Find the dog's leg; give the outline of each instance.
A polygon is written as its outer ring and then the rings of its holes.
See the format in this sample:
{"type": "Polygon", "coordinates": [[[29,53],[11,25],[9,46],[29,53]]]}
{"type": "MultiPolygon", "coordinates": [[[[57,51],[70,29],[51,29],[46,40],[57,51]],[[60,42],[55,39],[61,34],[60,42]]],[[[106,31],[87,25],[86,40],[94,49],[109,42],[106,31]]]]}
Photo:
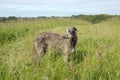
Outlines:
{"type": "Polygon", "coordinates": [[[65,63],[69,63],[70,59],[70,55],[69,54],[65,54],[63,55],[64,61],[65,63]]]}
{"type": "Polygon", "coordinates": [[[66,55],[64,55],[63,58],[64,58],[64,62],[67,64],[68,68],[68,69],[72,70],[72,66],[73,66],[70,61],[70,54],[66,55]]]}
{"type": "Polygon", "coordinates": [[[39,64],[39,61],[42,56],[46,53],[47,46],[43,45],[38,46],[35,50],[36,50],[36,63],[39,64]]]}
{"type": "Polygon", "coordinates": [[[36,58],[36,62],[38,65],[40,58],[44,55],[44,51],[42,47],[41,49],[37,51],[36,58]]]}

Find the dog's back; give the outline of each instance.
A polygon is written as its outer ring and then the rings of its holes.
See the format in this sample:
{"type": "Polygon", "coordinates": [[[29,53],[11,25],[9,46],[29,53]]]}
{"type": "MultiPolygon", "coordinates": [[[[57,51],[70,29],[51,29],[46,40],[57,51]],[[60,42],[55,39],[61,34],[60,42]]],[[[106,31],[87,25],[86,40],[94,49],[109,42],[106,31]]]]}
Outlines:
{"type": "Polygon", "coordinates": [[[35,48],[36,51],[37,47],[39,47],[45,45],[47,45],[44,47],[48,47],[48,46],[52,47],[55,51],[62,52],[63,52],[63,48],[69,47],[70,45],[68,44],[70,44],[69,40],[66,39],[68,39],[65,35],[61,35],[57,33],[49,32],[45,32],[41,33],[35,40],[35,44],[34,42],[35,46],[34,44],[35,48]]]}

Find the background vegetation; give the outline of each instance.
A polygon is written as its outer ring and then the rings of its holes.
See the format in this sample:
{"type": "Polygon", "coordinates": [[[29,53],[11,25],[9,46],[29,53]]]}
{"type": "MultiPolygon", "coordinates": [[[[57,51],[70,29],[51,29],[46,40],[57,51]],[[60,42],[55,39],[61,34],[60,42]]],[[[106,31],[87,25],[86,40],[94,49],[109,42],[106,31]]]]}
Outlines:
{"type": "Polygon", "coordinates": [[[0,18],[0,80],[119,80],[120,78],[120,46],[120,17],[118,16],[112,16],[104,14],[100,15],[82,15],[67,17],[52,17],[24,18],[17,18],[13,16],[9,17],[4,17],[0,18]],[[49,50],[45,56],[40,60],[40,65],[35,65],[35,60],[33,48],[33,43],[36,36],[41,32],[46,31],[57,32],[61,34],[65,34],[66,28],[70,27],[68,26],[76,26],[78,29],[78,36],[79,38],[76,51],[71,57],[71,62],[72,66],[70,67],[64,63],[62,55],[56,55],[54,51],[53,50],[49,50]]]}

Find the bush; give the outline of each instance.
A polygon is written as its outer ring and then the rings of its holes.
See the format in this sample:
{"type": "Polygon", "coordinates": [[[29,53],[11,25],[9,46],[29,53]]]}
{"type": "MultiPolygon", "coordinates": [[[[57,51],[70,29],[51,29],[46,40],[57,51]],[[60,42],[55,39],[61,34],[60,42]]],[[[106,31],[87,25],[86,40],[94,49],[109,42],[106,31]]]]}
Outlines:
{"type": "Polygon", "coordinates": [[[17,20],[17,17],[13,16],[10,16],[6,19],[9,20],[17,20]]]}
{"type": "Polygon", "coordinates": [[[112,17],[112,16],[106,14],[103,14],[99,15],[78,15],[76,16],[74,15],[71,17],[75,18],[79,18],[83,20],[84,20],[94,23],[98,23],[112,17]]]}
{"type": "Polygon", "coordinates": [[[6,17],[0,17],[0,21],[6,21],[7,20],[6,17]]]}

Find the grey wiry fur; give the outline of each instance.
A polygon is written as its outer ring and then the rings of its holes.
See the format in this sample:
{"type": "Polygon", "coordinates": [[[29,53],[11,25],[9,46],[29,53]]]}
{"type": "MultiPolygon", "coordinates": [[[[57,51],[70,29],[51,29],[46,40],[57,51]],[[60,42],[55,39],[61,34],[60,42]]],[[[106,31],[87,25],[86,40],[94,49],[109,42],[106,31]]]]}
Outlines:
{"type": "Polygon", "coordinates": [[[48,46],[49,46],[55,50],[56,51],[57,51],[63,55],[65,63],[66,62],[70,61],[69,60],[70,53],[74,51],[75,49],[75,48],[77,41],[77,32],[76,34],[77,30],[76,27],[70,27],[72,28],[68,28],[66,32],[66,35],[61,35],[57,33],[49,32],[43,32],[37,37],[36,38],[34,43],[34,47],[37,59],[37,63],[38,62],[40,57],[41,57],[46,53],[48,46]]]}

